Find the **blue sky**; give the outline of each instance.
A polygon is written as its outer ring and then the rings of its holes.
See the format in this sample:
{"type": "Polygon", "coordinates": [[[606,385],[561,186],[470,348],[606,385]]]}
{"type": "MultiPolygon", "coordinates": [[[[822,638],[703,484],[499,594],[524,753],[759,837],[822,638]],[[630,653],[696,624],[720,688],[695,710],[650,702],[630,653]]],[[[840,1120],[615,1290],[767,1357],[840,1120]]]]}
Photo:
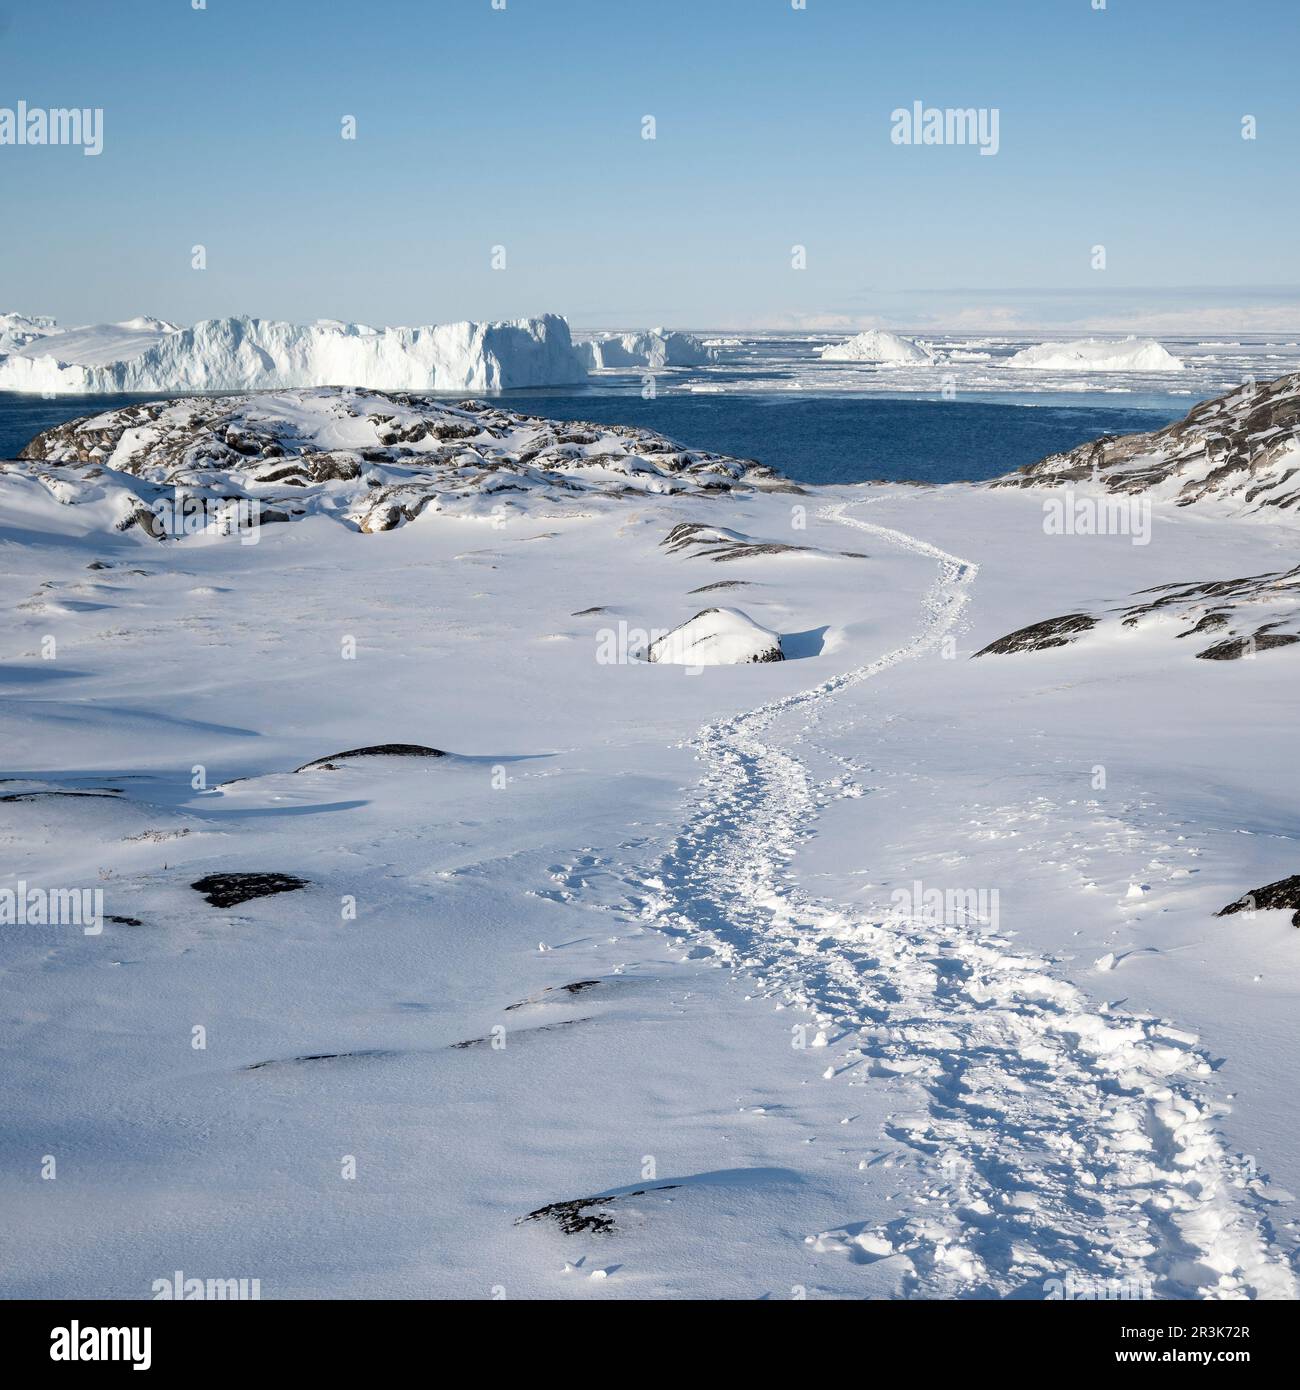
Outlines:
{"type": "Polygon", "coordinates": [[[84,323],[146,312],[181,321],[230,313],[403,324],[562,311],[578,326],[796,327],[1080,325],[1161,330],[1300,326],[1296,260],[1300,115],[1294,72],[1300,29],[1297,0],[1083,0],[805,0],[519,0],[369,0],[364,4],[269,0],[143,0],[0,0],[0,105],[103,107],[105,151],[0,146],[0,306],[84,323]],[[892,144],[890,112],[919,100],[929,106],[998,108],[1000,149],[992,158],[971,147],[892,144]],[[191,269],[192,245],[206,246],[207,270],[191,269]],[[793,245],[807,247],[807,270],[791,269],[793,245]],[[342,116],[356,116],[357,139],[340,138],[342,116]],[[1241,139],[1242,116],[1257,118],[1257,139],[1241,139]],[[656,140],[641,139],[643,116],[656,117],[656,140]],[[1106,246],[1106,270],[1090,268],[1096,244],[1106,246]],[[490,268],[496,245],[506,247],[506,269],[490,268]]]}

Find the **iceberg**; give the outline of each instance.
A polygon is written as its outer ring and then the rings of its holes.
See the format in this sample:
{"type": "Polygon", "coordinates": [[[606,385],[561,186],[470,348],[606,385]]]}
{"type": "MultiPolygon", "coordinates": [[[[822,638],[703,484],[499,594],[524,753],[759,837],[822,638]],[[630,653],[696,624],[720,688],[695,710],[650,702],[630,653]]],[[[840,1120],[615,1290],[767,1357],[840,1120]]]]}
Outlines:
{"type": "Polygon", "coordinates": [[[666,367],[709,365],[717,355],[697,337],[689,333],[668,331],[660,327],[643,333],[607,334],[576,344],[588,370],[641,367],[655,369],[666,367]]]}
{"type": "Polygon", "coordinates": [[[1140,372],[1184,370],[1184,364],[1153,339],[1140,340],[1132,336],[1120,341],[1109,341],[1091,338],[1069,342],[1045,343],[1019,351],[1008,360],[1008,367],[1041,370],[1079,371],[1113,371],[1140,372]]]}
{"type": "Polygon", "coordinates": [[[566,319],[550,314],[541,317],[489,323],[464,322],[413,328],[374,328],[359,324],[322,321],[307,325],[245,317],[206,319],[187,329],[145,316],[114,324],[60,331],[51,320],[24,320],[13,314],[0,319],[0,391],[96,394],[187,390],[224,391],[290,389],[334,385],[374,389],[483,392],[510,388],[569,384],[585,380],[586,370],[573,346],[566,319]]]}
{"type": "Polygon", "coordinates": [[[57,330],[55,319],[42,316],[28,316],[16,313],[2,313],[0,317],[0,354],[8,353],[24,347],[36,339],[57,330]]]}
{"type": "Polygon", "coordinates": [[[924,364],[934,362],[934,355],[930,350],[917,342],[883,330],[868,330],[841,343],[828,345],[820,351],[821,360],[834,361],[878,363],[903,363],[924,364]]]}

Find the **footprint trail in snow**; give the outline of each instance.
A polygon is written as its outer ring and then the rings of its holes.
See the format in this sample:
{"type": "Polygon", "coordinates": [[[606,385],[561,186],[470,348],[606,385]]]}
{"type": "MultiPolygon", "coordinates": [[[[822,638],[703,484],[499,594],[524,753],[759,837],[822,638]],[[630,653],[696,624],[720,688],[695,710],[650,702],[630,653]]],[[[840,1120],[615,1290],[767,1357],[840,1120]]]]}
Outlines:
{"type": "Polygon", "coordinates": [[[706,770],[689,820],[653,873],[637,881],[634,899],[644,919],[743,970],[766,994],[814,1016],[809,1034],[827,1062],[828,1084],[898,1085],[905,1102],[890,1118],[887,1137],[915,1153],[926,1177],[905,1214],[878,1227],[859,1223],[808,1237],[810,1247],[865,1263],[895,1257],[906,1293],[935,1296],[1044,1297],[1060,1286],[1161,1297],[1295,1297],[1297,1284],[1285,1259],[1274,1251],[1251,1165],[1228,1152],[1216,1126],[1217,1107],[1198,1080],[1211,1070],[1194,1037],[1157,1018],[1096,1003],[1053,971],[1049,959],[1021,951],[987,923],[868,912],[811,898],[796,890],[786,867],[822,807],[844,787],[818,783],[792,750],[842,691],[934,651],[958,623],[978,568],[913,537],[851,516],[841,502],[822,515],[939,563],[939,577],[924,598],[924,625],[906,645],[809,689],[703,728],[693,743],[706,770]],[[805,723],[778,743],[773,727],[791,718],[805,723]]]}

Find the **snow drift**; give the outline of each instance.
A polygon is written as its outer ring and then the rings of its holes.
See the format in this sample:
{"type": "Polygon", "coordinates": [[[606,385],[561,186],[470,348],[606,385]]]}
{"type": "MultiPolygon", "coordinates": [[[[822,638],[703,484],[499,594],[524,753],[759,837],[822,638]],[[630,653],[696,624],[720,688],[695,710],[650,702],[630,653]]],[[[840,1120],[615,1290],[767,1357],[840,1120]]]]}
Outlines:
{"type": "Polygon", "coordinates": [[[1017,352],[1007,361],[1009,367],[1041,370],[1142,372],[1184,370],[1184,363],[1154,340],[1141,340],[1131,336],[1118,342],[1090,338],[1071,342],[1041,344],[1017,352]]]}
{"type": "Polygon", "coordinates": [[[464,322],[417,328],[377,328],[327,320],[306,325],[244,317],[204,320],[187,329],[149,318],[63,331],[48,320],[26,320],[11,314],[0,319],[0,366],[0,390],[89,394],[189,390],[205,391],[287,389],[328,385],[432,391],[492,391],[514,387],[570,384],[584,379],[587,372],[572,344],[567,321],[555,315],[493,323],[464,322]]]}
{"type": "Polygon", "coordinates": [[[879,363],[931,363],[934,359],[933,353],[917,342],[883,330],[868,330],[841,343],[828,345],[821,350],[821,360],[832,361],[879,363]]]}

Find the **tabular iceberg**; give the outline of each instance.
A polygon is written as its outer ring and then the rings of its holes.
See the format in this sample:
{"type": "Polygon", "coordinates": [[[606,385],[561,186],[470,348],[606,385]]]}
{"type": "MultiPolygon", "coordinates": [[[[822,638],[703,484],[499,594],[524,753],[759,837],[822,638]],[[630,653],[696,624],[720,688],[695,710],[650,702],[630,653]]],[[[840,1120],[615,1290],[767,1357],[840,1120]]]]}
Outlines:
{"type": "Polygon", "coordinates": [[[585,380],[586,370],[572,344],[566,319],[553,315],[490,324],[465,322],[414,328],[378,328],[326,320],[307,325],[243,317],[204,320],[186,329],[149,317],[80,329],[58,330],[51,321],[10,315],[0,318],[0,366],[0,390],[89,394],[186,390],[202,391],[288,389],[325,385],[432,391],[492,391],[506,388],[568,384],[585,380]]]}

